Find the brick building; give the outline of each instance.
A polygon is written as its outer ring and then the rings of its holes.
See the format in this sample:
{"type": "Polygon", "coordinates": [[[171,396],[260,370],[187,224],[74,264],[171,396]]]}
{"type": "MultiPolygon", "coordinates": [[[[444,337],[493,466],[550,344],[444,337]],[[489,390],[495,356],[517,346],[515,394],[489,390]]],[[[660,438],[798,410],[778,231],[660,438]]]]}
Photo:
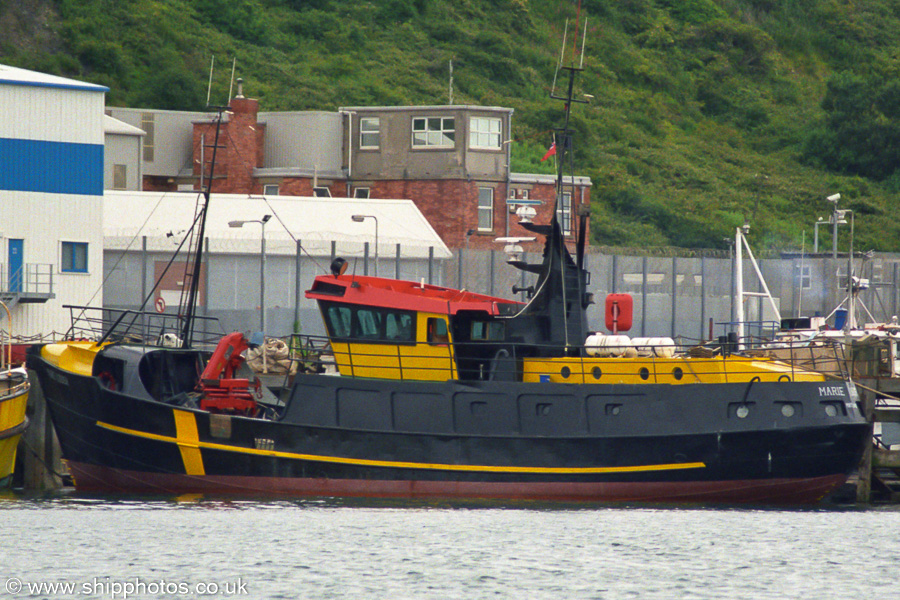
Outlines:
{"type": "MultiPolygon", "coordinates": [[[[475,106],[351,107],[332,112],[319,111],[260,113],[258,100],[244,97],[240,88],[231,104],[220,134],[214,192],[259,195],[347,197],[413,200],[448,247],[497,248],[496,237],[531,235],[519,226],[515,210],[525,203],[535,209],[537,222],[548,222],[555,198],[554,176],[512,173],[509,168],[513,109],[475,106]]],[[[143,129],[143,190],[199,189],[202,164],[210,159],[215,131],[213,114],[109,108],[107,114],[143,129]]],[[[579,206],[589,206],[591,181],[586,177],[576,177],[557,212],[564,229],[572,239],[579,206]]]]}

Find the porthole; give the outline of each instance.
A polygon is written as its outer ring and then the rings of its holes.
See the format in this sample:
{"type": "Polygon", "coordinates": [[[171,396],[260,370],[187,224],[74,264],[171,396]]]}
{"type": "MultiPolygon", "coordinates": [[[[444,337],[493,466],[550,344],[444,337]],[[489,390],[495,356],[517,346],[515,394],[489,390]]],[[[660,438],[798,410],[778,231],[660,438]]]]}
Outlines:
{"type": "Polygon", "coordinates": [[[672,372],[674,378],[679,381],[683,378],[683,370],[679,367],[675,367],[672,372]]]}
{"type": "Polygon", "coordinates": [[[620,414],[621,405],[617,404],[607,404],[605,408],[605,413],[608,415],[616,416],[620,414]]]}
{"type": "Polygon", "coordinates": [[[569,367],[566,366],[562,367],[562,368],[560,372],[561,376],[565,379],[569,377],[571,375],[571,371],[569,367]]]}
{"type": "Polygon", "coordinates": [[[825,412],[828,417],[836,417],[838,413],[837,407],[833,404],[830,403],[825,405],[825,412]]]}
{"type": "Polygon", "coordinates": [[[602,371],[600,367],[596,366],[592,368],[592,375],[594,379],[598,380],[600,379],[602,375],[602,371]]]}
{"type": "Polygon", "coordinates": [[[639,374],[642,380],[648,380],[649,378],[650,372],[649,374],[649,369],[645,367],[644,367],[640,369],[639,374]]]}
{"type": "Polygon", "coordinates": [[[788,418],[793,417],[795,413],[795,409],[793,405],[785,403],[787,404],[782,404],[781,408],[781,412],[783,416],[788,418]]]}
{"type": "Polygon", "coordinates": [[[737,417],[742,419],[747,417],[750,411],[748,406],[742,405],[736,409],[735,413],[737,417]]]}

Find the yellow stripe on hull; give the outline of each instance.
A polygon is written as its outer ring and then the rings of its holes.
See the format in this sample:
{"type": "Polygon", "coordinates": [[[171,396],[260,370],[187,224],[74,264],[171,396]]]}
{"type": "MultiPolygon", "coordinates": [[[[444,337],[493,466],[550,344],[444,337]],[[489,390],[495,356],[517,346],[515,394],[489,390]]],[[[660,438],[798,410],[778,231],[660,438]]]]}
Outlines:
{"type": "MultiPolygon", "coordinates": [[[[476,465],[462,465],[370,460],[283,452],[279,451],[239,447],[200,441],[199,448],[262,456],[361,466],[467,472],[515,473],[526,474],[554,474],[571,475],[663,471],[706,468],[705,464],[701,462],[647,465],[620,467],[593,467],[571,468],[476,465]]],[[[163,442],[181,444],[179,439],[120,427],[98,421],[97,426],[115,432],[163,442]]]]}
{"type": "Polygon", "coordinates": [[[183,460],[186,474],[191,475],[206,475],[199,445],[199,435],[195,415],[188,411],[173,409],[176,427],[176,435],[175,442],[178,446],[183,460]]]}

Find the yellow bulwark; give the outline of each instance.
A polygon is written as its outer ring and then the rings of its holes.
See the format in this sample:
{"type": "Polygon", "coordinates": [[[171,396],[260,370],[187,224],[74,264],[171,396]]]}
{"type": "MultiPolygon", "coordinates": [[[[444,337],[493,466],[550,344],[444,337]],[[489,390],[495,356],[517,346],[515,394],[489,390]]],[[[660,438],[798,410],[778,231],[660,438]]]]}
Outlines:
{"type": "Polygon", "coordinates": [[[45,345],[41,349],[41,356],[47,361],[60,369],[80,375],[89,376],[93,374],[93,362],[98,352],[108,344],[99,345],[91,341],[77,342],[72,341],[45,345]]]}
{"type": "Polygon", "coordinates": [[[825,380],[825,376],[820,373],[793,368],[786,363],[764,359],[731,356],[714,358],[675,357],[671,358],[614,358],[572,357],[545,359],[525,359],[523,366],[523,382],[588,383],[627,384],[658,383],[662,384],[733,383],[756,381],[772,382],[781,381],[798,381],[817,382],[825,380]]]}
{"type": "Polygon", "coordinates": [[[449,325],[446,315],[417,312],[415,343],[395,343],[355,341],[351,342],[332,341],[332,348],[339,371],[343,376],[366,377],[383,379],[429,381],[445,381],[455,379],[457,374],[449,325]]]}

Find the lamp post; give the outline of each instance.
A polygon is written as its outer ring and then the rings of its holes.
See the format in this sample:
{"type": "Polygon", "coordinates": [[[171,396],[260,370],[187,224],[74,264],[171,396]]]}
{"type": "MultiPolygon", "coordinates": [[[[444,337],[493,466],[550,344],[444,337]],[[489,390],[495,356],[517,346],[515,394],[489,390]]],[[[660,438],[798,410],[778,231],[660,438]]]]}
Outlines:
{"type": "Polygon", "coordinates": [[[369,218],[373,219],[375,223],[375,276],[378,277],[378,221],[376,216],[372,215],[352,215],[352,221],[360,223],[369,218]]]}
{"type": "Polygon", "coordinates": [[[842,217],[849,213],[851,217],[851,230],[850,243],[848,255],[848,301],[849,305],[848,310],[848,318],[845,325],[845,332],[857,327],[855,315],[855,308],[856,300],[854,291],[853,270],[853,248],[854,226],[855,216],[852,210],[848,210],[840,211],[845,214],[842,217]]]}
{"type": "Polygon", "coordinates": [[[833,209],[831,222],[833,226],[833,259],[837,259],[837,229],[840,219],[838,215],[837,204],[841,197],[840,192],[826,197],[826,200],[833,203],[833,209]]]}
{"type": "Polygon", "coordinates": [[[819,238],[818,229],[819,226],[825,224],[830,223],[830,221],[825,221],[823,217],[819,217],[817,221],[814,225],[814,253],[816,254],[818,253],[819,241],[818,243],[819,238]]]}
{"type": "Polygon", "coordinates": [[[260,322],[261,330],[264,334],[266,330],[265,280],[266,256],[265,224],[271,219],[272,215],[267,214],[258,220],[239,220],[229,221],[229,227],[236,228],[241,228],[244,224],[251,223],[259,223],[261,226],[260,281],[260,299],[261,317],[260,322]]]}

